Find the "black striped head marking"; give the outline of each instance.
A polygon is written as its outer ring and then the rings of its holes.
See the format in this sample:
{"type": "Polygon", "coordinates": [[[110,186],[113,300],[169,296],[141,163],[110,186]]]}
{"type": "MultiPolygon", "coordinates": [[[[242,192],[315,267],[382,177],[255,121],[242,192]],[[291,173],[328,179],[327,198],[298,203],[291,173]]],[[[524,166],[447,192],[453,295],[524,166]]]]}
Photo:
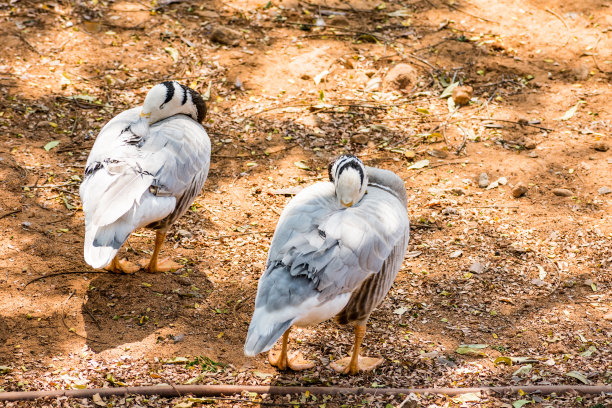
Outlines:
{"type": "Polygon", "coordinates": [[[334,184],[337,197],[342,205],[349,207],[357,203],[362,198],[365,193],[368,181],[366,170],[364,164],[356,156],[350,155],[342,155],[329,165],[328,170],[330,181],[334,184]]]}
{"type": "Polygon", "coordinates": [[[202,97],[194,90],[175,81],[165,81],[153,87],[148,93],[145,99],[141,113],[142,117],[148,118],[149,125],[177,114],[184,114],[201,123],[206,115],[206,106],[202,97]]]}

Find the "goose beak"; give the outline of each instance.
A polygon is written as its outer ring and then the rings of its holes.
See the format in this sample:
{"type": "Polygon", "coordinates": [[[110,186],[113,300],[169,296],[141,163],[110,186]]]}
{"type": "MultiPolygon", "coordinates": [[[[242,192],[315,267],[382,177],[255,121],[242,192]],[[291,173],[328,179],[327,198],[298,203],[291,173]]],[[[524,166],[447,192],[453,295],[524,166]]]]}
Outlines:
{"type": "Polygon", "coordinates": [[[353,201],[351,201],[347,203],[346,203],[343,201],[341,201],[341,204],[346,207],[348,208],[353,206],[353,201]]]}

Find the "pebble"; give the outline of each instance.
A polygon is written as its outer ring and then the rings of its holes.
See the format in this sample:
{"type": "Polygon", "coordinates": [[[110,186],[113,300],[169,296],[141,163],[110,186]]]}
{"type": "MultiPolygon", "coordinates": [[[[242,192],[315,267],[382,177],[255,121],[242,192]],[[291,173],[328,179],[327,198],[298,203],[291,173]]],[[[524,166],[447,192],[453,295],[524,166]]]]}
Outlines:
{"type": "Polygon", "coordinates": [[[333,26],[348,27],[350,26],[350,22],[348,18],[344,16],[340,15],[334,15],[332,19],[328,21],[329,24],[333,26]]]}
{"type": "Polygon", "coordinates": [[[235,30],[222,26],[216,26],[212,31],[210,35],[210,39],[215,42],[226,45],[236,46],[239,42],[242,37],[241,33],[235,30]]]}
{"type": "Polygon", "coordinates": [[[477,261],[475,261],[470,265],[469,270],[469,271],[476,274],[480,274],[484,272],[485,268],[485,266],[479,262],[477,261]]]}
{"type": "Polygon", "coordinates": [[[489,178],[487,174],[488,173],[481,173],[478,179],[478,184],[480,188],[486,188],[489,184],[489,178]]]}
{"type": "Polygon", "coordinates": [[[28,221],[26,221],[22,223],[22,226],[26,228],[27,228],[31,227],[32,223],[28,221]]]}
{"type": "Polygon", "coordinates": [[[526,186],[521,182],[518,182],[512,190],[511,193],[514,198],[518,198],[523,196],[524,195],[525,195],[528,190],[526,186]]]}
{"type": "Polygon", "coordinates": [[[612,321],[612,311],[609,312],[605,315],[603,317],[605,320],[612,321]]]}
{"type": "Polygon", "coordinates": [[[359,133],[351,137],[351,142],[354,143],[358,144],[363,145],[367,144],[368,140],[369,140],[367,135],[364,133],[359,133]]]}
{"type": "Polygon", "coordinates": [[[180,229],[176,232],[182,237],[186,238],[190,238],[194,235],[192,233],[188,231],[183,229],[180,229]]]}
{"type": "Polygon", "coordinates": [[[446,151],[438,149],[427,150],[427,154],[433,157],[444,159],[448,157],[448,153],[446,151]]]}
{"type": "Polygon", "coordinates": [[[447,207],[443,209],[442,212],[443,215],[455,215],[457,214],[457,210],[455,208],[451,207],[447,207]]]}
{"type": "Polygon", "coordinates": [[[571,190],[567,189],[560,188],[556,188],[552,190],[552,193],[555,195],[564,197],[568,197],[573,195],[573,193],[571,190]]]}
{"type": "Polygon", "coordinates": [[[603,195],[610,194],[612,191],[609,187],[605,186],[598,189],[598,194],[603,195]]]}
{"type": "Polygon", "coordinates": [[[537,147],[537,143],[533,139],[525,137],[523,141],[523,146],[527,149],[531,150],[536,148],[537,147]]]}
{"type": "Polygon", "coordinates": [[[456,258],[460,257],[463,253],[463,251],[461,250],[457,250],[453,252],[448,256],[451,258],[456,258]]]}
{"type": "Polygon", "coordinates": [[[609,150],[609,146],[606,144],[602,142],[596,143],[593,147],[596,151],[605,152],[609,150]]]}
{"type": "Polygon", "coordinates": [[[473,93],[473,88],[470,86],[458,86],[453,89],[452,94],[453,101],[458,105],[464,105],[468,104],[472,97],[473,93]]]}
{"type": "Polygon", "coordinates": [[[448,193],[459,196],[461,195],[465,195],[466,193],[466,191],[464,189],[460,188],[453,188],[446,190],[448,193]]]}
{"type": "Polygon", "coordinates": [[[540,156],[534,151],[532,151],[528,153],[527,156],[531,158],[537,158],[540,156]]]}
{"type": "Polygon", "coordinates": [[[417,70],[410,65],[404,63],[400,63],[391,68],[387,74],[385,78],[385,82],[392,84],[395,88],[400,90],[412,88],[416,83],[418,79],[418,74],[417,70]]]}

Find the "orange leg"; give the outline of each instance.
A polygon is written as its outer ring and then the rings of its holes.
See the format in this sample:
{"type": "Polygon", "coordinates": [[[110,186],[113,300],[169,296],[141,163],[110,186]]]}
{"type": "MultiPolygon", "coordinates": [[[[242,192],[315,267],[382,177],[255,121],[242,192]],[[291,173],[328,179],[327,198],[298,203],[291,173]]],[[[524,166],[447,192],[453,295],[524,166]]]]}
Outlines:
{"type": "Polygon", "coordinates": [[[280,370],[290,369],[296,371],[306,370],[315,366],[314,362],[308,361],[303,359],[299,352],[289,357],[288,352],[288,339],[291,328],[288,328],[283,335],[281,349],[280,353],[270,350],[268,354],[268,360],[271,365],[275,366],[280,370]]]}
{"type": "Polygon", "coordinates": [[[118,273],[124,273],[129,274],[137,272],[140,268],[140,267],[130,262],[125,259],[120,260],[118,255],[114,257],[110,264],[104,268],[111,272],[118,273]]]}
{"type": "Polygon", "coordinates": [[[154,250],[149,262],[148,266],[146,266],[145,270],[150,273],[163,272],[167,272],[172,270],[176,270],[184,266],[172,261],[168,257],[158,262],[158,258],[161,247],[165,240],[167,230],[157,230],[156,233],[154,250]]]}
{"type": "Polygon", "coordinates": [[[340,373],[354,375],[361,371],[371,371],[380,365],[384,360],[381,358],[360,357],[359,354],[361,349],[361,345],[366,332],[366,325],[356,325],[354,329],[354,348],[351,357],[344,358],[330,364],[331,368],[340,373]]]}

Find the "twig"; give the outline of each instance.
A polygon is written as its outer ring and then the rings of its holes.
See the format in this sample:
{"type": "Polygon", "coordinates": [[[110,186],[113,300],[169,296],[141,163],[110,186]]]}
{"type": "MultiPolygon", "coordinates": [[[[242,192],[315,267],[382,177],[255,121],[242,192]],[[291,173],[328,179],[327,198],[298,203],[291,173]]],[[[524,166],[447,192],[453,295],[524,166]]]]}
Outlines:
{"type": "Polygon", "coordinates": [[[85,305],[85,301],[82,305],[83,310],[89,315],[96,325],[99,331],[102,331],[101,325],[91,312],[85,305]]]}
{"type": "Polygon", "coordinates": [[[552,10],[546,7],[545,11],[553,15],[557,18],[563,23],[566,28],[567,32],[566,40],[564,44],[558,47],[559,48],[563,47],[568,44],[571,34],[570,29],[568,25],[564,19],[558,14],[552,10]]]}
{"type": "Polygon", "coordinates": [[[74,185],[78,185],[78,183],[70,182],[69,183],[50,185],[43,185],[23,186],[22,188],[36,189],[40,189],[49,188],[54,189],[60,187],[70,186],[74,185]]]}
{"type": "Polygon", "coordinates": [[[27,40],[21,33],[18,33],[17,36],[21,40],[33,51],[40,56],[44,55],[39,51],[29,42],[27,40]]]}
{"type": "Polygon", "coordinates": [[[470,119],[482,121],[492,121],[510,123],[517,124],[523,126],[528,126],[540,129],[549,132],[555,131],[552,129],[532,124],[529,123],[524,121],[516,121],[503,119],[489,118],[485,118],[478,117],[474,118],[470,118],[470,119]]]}
{"type": "Polygon", "coordinates": [[[33,279],[26,283],[26,284],[23,289],[24,289],[30,284],[47,278],[64,275],[75,274],[89,273],[96,274],[107,274],[112,272],[104,271],[68,271],[66,272],[59,272],[41,276],[33,279]]]}
{"type": "Polygon", "coordinates": [[[77,333],[75,329],[68,327],[67,323],[65,321],[65,311],[64,313],[65,306],[70,299],[75,294],[76,290],[73,290],[66,300],[62,305],[61,312],[61,319],[62,323],[67,330],[72,333],[88,341],[94,342],[102,344],[107,344],[109,343],[105,342],[89,338],[89,337],[81,335],[82,334],[77,333]]]}
{"type": "Polygon", "coordinates": [[[473,14],[472,14],[461,9],[454,5],[450,4],[446,4],[447,6],[448,7],[452,9],[467,15],[481,20],[487,22],[495,24],[499,24],[499,22],[486,19],[477,15],[473,14]]]}
{"type": "Polygon", "coordinates": [[[22,209],[18,209],[6,213],[2,215],[0,215],[0,219],[2,219],[11,215],[18,213],[22,211],[22,209]]]}
{"type": "Polygon", "coordinates": [[[272,234],[275,232],[273,231],[255,231],[251,232],[248,232],[229,235],[221,235],[214,237],[204,237],[215,240],[242,236],[251,235],[261,234],[263,235],[272,234]]]}

